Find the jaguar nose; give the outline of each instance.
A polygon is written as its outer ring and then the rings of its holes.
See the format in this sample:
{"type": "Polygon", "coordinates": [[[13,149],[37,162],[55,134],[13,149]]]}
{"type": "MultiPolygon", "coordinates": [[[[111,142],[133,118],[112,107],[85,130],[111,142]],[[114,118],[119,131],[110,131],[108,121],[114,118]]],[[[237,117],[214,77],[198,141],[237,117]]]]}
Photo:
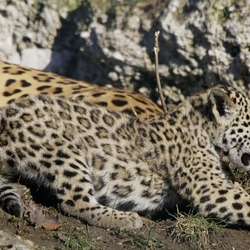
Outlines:
{"type": "Polygon", "coordinates": [[[250,154],[248,153],[243,153],[241,159],[243,165],[246,166],[250,165],[250,154]]]}

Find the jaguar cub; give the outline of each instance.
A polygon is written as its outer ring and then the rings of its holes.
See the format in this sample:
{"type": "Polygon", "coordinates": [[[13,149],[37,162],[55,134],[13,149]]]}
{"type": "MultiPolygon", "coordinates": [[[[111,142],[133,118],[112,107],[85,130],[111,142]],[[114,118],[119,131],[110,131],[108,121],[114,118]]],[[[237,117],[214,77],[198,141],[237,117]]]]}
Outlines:
{"type": "Polygon", "coordinates": [[[167,209],[184,201],[195,207],[200,214],[223,220],[230,224],[243,224],[250,225],[250,197],[237,183],[233,183],[229,178],[219,152],[223,151],[233,164],[248,171],[250,167],[250,100],[246,95],[229,86],[218,86],[191,97],[178,106],[173,111],[146,121],[134,118],[87,103],[42,95],[26,98],[15,102],[0,110],[0,156],[1,166],[0,193],[1,207],[11,213],[21,217],[22,211],[20,197],[12,184],[7,183],[7,178],[16,176],[20,179],[29,179],[41,186],[45,186],[55,193],[60,210],[93,225],[108,228],[138,228],[142,226],[142,219],[138,214],[147,216],[156,211],[167,209]]]}

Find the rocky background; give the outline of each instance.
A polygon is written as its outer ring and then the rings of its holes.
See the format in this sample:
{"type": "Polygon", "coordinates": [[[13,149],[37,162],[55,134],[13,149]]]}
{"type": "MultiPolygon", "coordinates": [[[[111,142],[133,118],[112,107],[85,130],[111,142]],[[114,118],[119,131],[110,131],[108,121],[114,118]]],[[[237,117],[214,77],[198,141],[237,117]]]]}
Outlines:
{"type": "Polygon", "coordinates": [[[209,0],[81,0],[2,0],[0,3],[0,59],[10,62],[35,68],[42,69],[70,77],[83,80],[101,85],[113,85],[117,87],[126,88],[142,92],[157,101],[158,97],[156,86],[153,49],[154,45],[154,32],[160,29],[160,51],[159,58],[160,74],[167,105],[175,104],[195,91],[206,88],[216,81],[222,79],[230,81],[240,88],[248,91],[250,80],[250,0],[227,0],[221,1],[209,0]]]}
{"type": "MultiPolygon", "coordinates": [[[[244,0],[146,0],[0,0],[0,60],[49,71],[77,79],[83,80],[101,85],[110,85],[142,92],[159,103],[155,77],[153,48],[155,31],[160,29],[160,74],[167,106],[171,107],[194,92],[208,87],[217,80],[224,79],[229,81],[239,88],[249,92],[250,73],[250,0],[244,0]]],[[[7,249],[33,249],[33,243],[4,231],[0,231],[1,245],[14,247],[7,249]]],[[[239,246],[242,242],[239,237],[239,246]]]]}

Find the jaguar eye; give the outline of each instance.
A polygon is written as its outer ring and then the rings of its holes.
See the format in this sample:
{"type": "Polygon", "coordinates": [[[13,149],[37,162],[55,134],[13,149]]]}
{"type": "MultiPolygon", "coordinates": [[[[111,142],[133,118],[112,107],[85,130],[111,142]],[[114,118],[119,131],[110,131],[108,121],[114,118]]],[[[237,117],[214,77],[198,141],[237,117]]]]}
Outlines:
{"type": "Polygon", "coordinates": [[[241,156],[241,160],[244,166],[248,166],[250,163],[250,154],[248,153],[243,153],[242,158],[241,156]]]}

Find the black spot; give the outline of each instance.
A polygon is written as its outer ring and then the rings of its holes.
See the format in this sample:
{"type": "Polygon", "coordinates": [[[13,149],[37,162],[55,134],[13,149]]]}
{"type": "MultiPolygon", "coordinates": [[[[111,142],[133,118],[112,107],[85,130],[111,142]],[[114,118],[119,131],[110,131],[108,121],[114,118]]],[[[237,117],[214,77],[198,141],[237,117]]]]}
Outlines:
{"type": "Polygon", "coordinates": [[[6,154],[12,158],[15,156],[13,152],[10,150],[6,150],[6,154]]]}
{"type": "Polygon", "coordinates": [[[59,189],[57,189],[57,193],[63,195],[65,195],[65,190],[61,188],[59,189]]]}
{"type": "Polygon", "coordinates": [[[127,101],[119,100],[112,100],[111,102],[116,106],[121,107],[127,105],[127,101]]]}
{"type": "Polygon", "coordinates": [[[227,191],[229,190],[219,190],[219,194],[222,195],[223,195],[229,192],[227,191]]]}
{"type": "Polygon", "coordinates": [[[147,105],[148,103],[141,99],[137,98],[136,98],[132,95],[128,95],[130,96],[135,100],[138,102],[142,103],[143,104],[147,105]]]}
{"type": "Polygon", "coordinates": [[[21,86],[23,87],[27,87],[31,86],[31,84],[25,80],[21,80],[21,86]]]}
{"type": "Polygon", "coordinates": [[[9,121],[9,125],[11,129],[11,130],[15,130],[21,128],[22,126],[22,124],[18,121],[9,121]]]}
{"type": "Polygon", "coordinates": [[[51,80],[55,79],[52,77],[48,77],[47,75],[43,74],[37,74],[40,75],[38,76],[33,76],[34,79],[40,82],[44,82],[42,83],[47,82],[51,82],[51,80]],[[46,76],[41,78],[39,77],[40,76],[44,76],[46,76]]]}
{"type": "Polygon", "coordinates": [[[208,201],[210,201],[210,197],[208,196],[204,196],[200,198],[200,203],[204,203],[208,201]]]}
{"type": "Polygon", "coordinates": [[[243,213],[237,213],[238,218],[243,218],[244,217],[243,213]]]}
{"type": "Polygon", "coordinates": [[[186,188],[187,184],[186,182],[185,182],[181,184],[180,187],[181,190],[186,188]]]}
{"type": "Polygon", "coordinates": [[[240,203],[236,203],[238,202],[232,204],[233,208],[237,210],[241,210],[243,207],[244,206],[240,203]]]}
{"type": "Polygon", "coordinates": [[[162,139],[155,131],[151,130],[150,130],[149,134],[151,139],[149,140],[153,143],[159,143],[157,142],[162,141],[162,139]]]}
{"type": "Polygon", "coordinates": [[[6,87],[8,87],[12,84],[16,82],[16,80],[12,79],[8,79],[5,84],[6,87]]]}
{"type": "Polygon", "coordinates": [[[88,192],[92,197],[95,193],[95,192],[91,187],[91,190],[90,188],[88,192]]]}
{"type": "Polygon", "coordinates": [[[41,165],[47,167],[45,168],[49,168],[53,165],[51,163],[43,160],[40,160],[39,162],[41,165]]]}
{"type": "Polygon", "coordinates": [[[16,89],[11,93],[7,91],[4,91],[3,94],[3,96],[9,97],[10,96],[21,92],[21,90],[20,89],[16,89]]]}
{"type": "Polygon", "coordinates": [[[100,97],[101,95],[105,95],[107,93],[103,92],[99,92],[101,93],[96,93],[91,96],[96,97],[100,97]]]}
{"type": "Polygon", "coordinates": [[[63,175],[66,177],[73,177],[77,175],[79,173],[75,172],[66,170],[64,170],[63,175]]]}
{"type": "Polygon", "coordinates": [[[113,117],[106,114],[103,115],[103,120],[105,123],[106,124],[110,126],[112,126],[113,125],[115,121],[113,117]]]}
{"type": "Polygon", "coordinates": [[[137,114],[145,113],[144,112],[144,110],[139,107],[135,106],[137,107],[133,107],[133,108],[137,114]]]}
{"type": "Polygon", "coordinates": [[[224,197],[221,197],[216,199],[216,203],[222,203],[228,200],[224,197]]]}
{"type": "Polygon", "coordinates": [[[115,97],[122,98],[123,98],[124,100],[125,96],[121,94],[116,94],[121,92],[118,90],[117,93],[114,94],[115,97]]]}
{"type": "Polygon", "coordinates": [[[99,122],[100,110],[96,109],[93,109],[90,111],[90,115],[91,119],[94,123],[98,123],[99,122]]]}
{"type": "Polygon", "coordinates": [[[110,176],[112,180],[116,180],[118,175],[118,174],[119,173],[115,172],[110,175],[110,176]]]}
{"type": "Polygon", "coordinates": [[[92,211],[100,209],[100,206],[93,206],[95,207],[91,207],[90,210],[92,211]]]}
{"type": "Polygon", "coordinates": [[[67,205],[73,207],[75,206],[75,204],[72,200],[68,200],[64,203],[67,205]]]}
{"type": "MultiPolygon", "coordinates": [[[[25,98],[29,96],[28,94],[23,94],[19,97],[24,98],[25,98]]],[[[14,98],[14,100],[15,100],[15,99],[14,98]]]]}
{"type": "Polygon", "coordinates": [[[210,213],[209,212],[208,217],[213,219],[218,218],[218,217],[217,213],[210,213]]]}
{"type": "Polygon", "coordinates": [[[51,86],[45,85],[38,87],[37,90],[40,91],[50,88],[51,88],[51,86]]]}
{"type": "Polygon", "coordinates": [[[57,155],[57,157],[62,158],[68,159],[71,157],[69,155],[65,153],[61,150],[58,150],[57,155]]]}
{"type": "Polygon", "coordinates": [[[237,224],[242,225],[246,225],[246,223],[244,219],[238,219],[237,222],[237,224]]]}
{"type": "Polygon", "coordinates": [[[235,194],[234,197],[235,200],[240,199],[241,195],[239,194],[235,194]]]}
{"type": "Polygon", "coordinates": [[[228,209],[226,207],[222,207],[218,210],[222,213],[225,213],[228,209]]]}
{"type": "Polygon", "coordinates": [[[57,165],[63,165],[64,163],[64,161],[60,160],[56,160],[53,162],[57,165]]]}
{"type": "Polygon", "coordinates": [[[69,166],[74,169],[80,169],[79,166],[73,163],[70,163],[69,166]]]}
{"type": "Polygon", "coordinates": [[[47,153],[43,153],[45,154],[41,155],[45,158],[49,159],[52,158],[52,155],[47,153]]]}
{"type": "Polygon", "coordinates": [[[98,200],[99,203],[105,206],[108,206],[110,203],[111,199],[106,195],[103,195],[99,197],[98,200]]]}
{"type": "Polygon", "coordinates": [[[250,154],[248,153],[243,153],[241,159],[241,163],[242,161],[243,165],[248,166],[250,162],[250,154]]]}
{"type": "Polygon", "coordinates": [[[50,173],[46,173],[45,175],[47,179],[51,182],[54,182],[55,180],[55,175],[54,175],[50,173]]]}
{"type": "Polygon", "coordinates": [[[70,190],[71,190],[72,186],[71,184],[64,182],[62,185],[62,187],[67,189],[70,190]]]}
{"type": "Polygon", "coordinates": [[[73,200],[76,201],[80,199],[81,199],[82,195],[78,194],[77,194],[73,196],[73,200]]]}
{"type": "Polygon", "coordinates": [[[41,146],[32,144],[31,143],[30,147],[35,150],[38,151],[41,149],[41,146]]]}
{"type": "Polygon", "coordinates": [[[103,101],[101,102],[97,102],[96,104],[100,105],[98,106],[107,107],[108,105],[108,103],[103,101]]]}
{"type": "Polygon", "coordinates": [[[29,132],[36,136],[41,138],[45,136],[45,131],[44,130],[40,131],[37,131],[36,128],[35,128],[31,126],[30,126],[27,128],[29,132]]]}
{"type": "Polygon", "coordinates": [[[6,110],[6,117],[11,117],[16,116],[19,112],[19,110],[11,107],[8,107],[6,110]]]}
{"type": "Polygon", "coordinates": [[[144,179],[143,179],[140,184],[144,185],[145,186],[150,186],[151,182],[152,181],[148,180],[147,181],[144,179]]]}
{"type": "Polygon", "coordinates": [[[216,205],[214,204],[208,204],[205,209],[208,213],[209,212],[215,208],[216,208],[216,205]]]}
{"type": "Polygon", "coordinates": [[[81,183],[90,182],[89,180],[84,177],[83,177],[79,180],[81,183]]]}
{"type": "Polygon", "coordinates": [[[79,187],[75,187],[74,191],[77,192],[82,192],[83,190],[83,188],[78,186],[79,187]]]}
{"type": "Polygon", "coordinates": [[[21,160],[25,159],[26,157],[26,156],[20,149],[16,148],[16,150],[15,150],[18,158],[21,160]]]}
{"type": "Polygon", "coordinates": [[[76,162],[85,167],[87,166],[81,161],[77,159],[75,159],[76,162]]]}
{"type": "MultiPolygon", "coordinates": [[[[53,133],[51,135],[52,138],[57,139],[59,136],[57,134],[53,133]]],[[[51,127],[47,125],[48,123],[47,121],[46,124],[48,127],[51,127]]],[[[50,122],[49,122],[50,125],[52,123],[50,122]]]]}
{"type": "Polygon", "coordinates": [[[121,202],[115,207],[119,210],[126,211],[132,210],[136,205],[133,201],[130,201],[126,202],[121,202]]]}
{"type": "Polygon", "coordinates": [[[7,163],[10,167],[14,167],[16,164],[16,162],[14,160],[10,159],[9,159],[6,161],[7,163]]]}
{"type": "Polygon", "coordinates": [[[84,196],[82,198],[83,201],[88,202],[90,201],[89,198],[90,197],[84,196]]]}

